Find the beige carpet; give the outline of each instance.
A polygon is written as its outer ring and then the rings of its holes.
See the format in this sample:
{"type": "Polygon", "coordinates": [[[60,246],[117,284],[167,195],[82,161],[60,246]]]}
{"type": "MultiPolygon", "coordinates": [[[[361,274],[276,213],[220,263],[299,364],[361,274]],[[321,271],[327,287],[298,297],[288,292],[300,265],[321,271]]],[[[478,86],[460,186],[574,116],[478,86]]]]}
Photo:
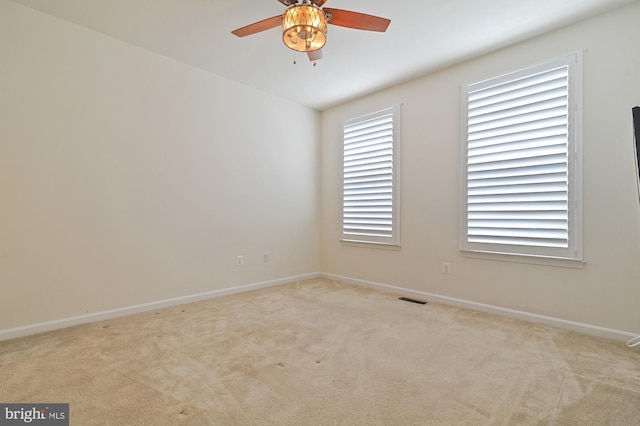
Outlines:
{"type": "Polygon", "coordinates": [[[69,402],[71,425],[534,425],[640,425],[640,351],[626,348],[624,344],[487,314],[436,304],[419,305],[398,300],[397,296],[334,281],[317,279],[171,308],[0,343],[0,402],[69,402]]]}

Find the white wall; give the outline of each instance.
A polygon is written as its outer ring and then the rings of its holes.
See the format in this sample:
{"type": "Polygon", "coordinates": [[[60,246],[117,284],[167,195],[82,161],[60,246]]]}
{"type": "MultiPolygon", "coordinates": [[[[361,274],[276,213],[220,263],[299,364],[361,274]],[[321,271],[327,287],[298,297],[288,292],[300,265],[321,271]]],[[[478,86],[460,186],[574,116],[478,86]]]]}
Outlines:
{"type": "Polygon", "coordinates": [[[632,160],[631,106],[640,104],[639,3],[323,112],[321,117],[315,112],[5,0],[0,0],[0,330],[319,271],[622,330],[640,333],[640,210],[632,160]],[[585,191],[585,268],[575,269],[470,259],[458,253],[460,194],[459,86],[579,49],[585,49],[584,187],[585,191]],[[398,251],[340,245],[341,120],[403,102],[402,191],[402,249],[398,251]],[[440,262],[451,262],[452,274],[440,274],[440,262]],[[235,266],[237,254],[245,255],[245,267],[235,266]],[[270,252],[271,262],[262,264],[262,252],[270,252]],[[316,143],[321,133],[320,159],[316,143]]]}
{"type": "Polygon", "coordinates": [[[5,0],[0,0],[0,330],[319,271],[318,215],[318,113],[5,0]],[[236,255],[244,255],[245,266],[236,266],[236,255]],[[270,252],[270,263],[261,260],[264,251],[270,252]]]}
{"type": "Polygon", "coordinates": [[[640,211],[635,176],[631,119],[631,107],[640,104],[640,2],[583,22],[334,108],[323,112],[321,129],[322,187],[321,268],[323,272],[583,323],[630,332],[640,332],[640,211]],[[460,86],[521,68],[584,48],[584,250],[586,261],[583,270],[464,258],[459,251],[460,195],[460,86]],[[395,104],[403,102],[401,202],[402,249],[398,251],[343,245],[339,242],[341,213],[341,121],[395,104]],[[451,262],[451,275],[441,274],[442,261],[451,262]]]}

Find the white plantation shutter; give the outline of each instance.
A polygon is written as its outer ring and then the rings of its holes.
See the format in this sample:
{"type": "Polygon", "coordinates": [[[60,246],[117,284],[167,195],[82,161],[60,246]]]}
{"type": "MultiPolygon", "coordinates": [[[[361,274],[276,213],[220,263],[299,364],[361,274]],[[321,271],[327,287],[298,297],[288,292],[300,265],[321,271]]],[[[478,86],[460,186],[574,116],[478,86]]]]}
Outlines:
{"type": "Polygon", "coordinates": [[[576,186],[575,121],[576,105],[573,98],[571,65],[576,62],[576,55],[541,66],[468,86],[466,92],[466,189],[463,249],[493,252],[567,258],[578,258],[580,254],[577,244],[576,186]]]}
{"type": "Polygon", "coordinates": [[[342,240],[398,245],[399,235],[397,223],[397,158],[399,107],[394,107],[373,114],[346,121],[343,128],[344,133],[343,170],[343,217],[342,240]]]}

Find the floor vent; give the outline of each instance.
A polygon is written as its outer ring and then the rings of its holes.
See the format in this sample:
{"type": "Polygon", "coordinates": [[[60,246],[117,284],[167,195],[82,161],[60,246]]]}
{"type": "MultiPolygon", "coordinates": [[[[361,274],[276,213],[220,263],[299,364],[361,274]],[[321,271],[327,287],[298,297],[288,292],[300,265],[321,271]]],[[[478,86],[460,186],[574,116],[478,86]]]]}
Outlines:
{"type": "Polygon", "coordinates": [[[400,297],[399,300],[405,301],[422,305],[427,304],[427,302],[416,299],[405,297],[400,297]]]}

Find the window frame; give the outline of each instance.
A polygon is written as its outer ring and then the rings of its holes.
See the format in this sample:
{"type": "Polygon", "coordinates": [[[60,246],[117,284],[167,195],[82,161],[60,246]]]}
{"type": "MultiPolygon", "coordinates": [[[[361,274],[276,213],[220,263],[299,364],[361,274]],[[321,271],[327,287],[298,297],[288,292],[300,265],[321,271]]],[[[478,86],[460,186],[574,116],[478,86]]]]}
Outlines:
{"type": "Polygon", "coordinates": [[[462,143],[461,156],[461,192],[460,249],[463,255],[478,258],[580,268],[583,264],[583,236],[582,223],[583,207],[582,172],[582,90],[583,61],[582,52],[578,51],[519,70],[461,86],[461,139],[462,143]],[[493,244],[468,241],[468,234],[468,159],[468,118],[469,94],[474,91],[506,83],[564,66],[568,67],[568,94],[567,171],[568,185],[567,189],[568,201],[567,205],[568,219],[568,247],[560,250],[520,245],[493,244]]]}
{"type": "Polygon", "coordinates": [[[340,241],[347,244],[366,245],[371,245],[384,248],[400,248],[400,161],[401,127],[401,104],[397,104],[387,108],[363,115],[344,120],[342,123],[342,188],[341,192],[342,196],[341,209],[341,232],[340,241]],[[345,129],[350,126],[378,119],[390,115],[392,118],[392,134],[391,149],[392,153],[391,190],[391,229],[389,237],[372,235],[362,235],[346,232],[345,215],[345,188],[346,184],[345,167],[345,129]]]}

